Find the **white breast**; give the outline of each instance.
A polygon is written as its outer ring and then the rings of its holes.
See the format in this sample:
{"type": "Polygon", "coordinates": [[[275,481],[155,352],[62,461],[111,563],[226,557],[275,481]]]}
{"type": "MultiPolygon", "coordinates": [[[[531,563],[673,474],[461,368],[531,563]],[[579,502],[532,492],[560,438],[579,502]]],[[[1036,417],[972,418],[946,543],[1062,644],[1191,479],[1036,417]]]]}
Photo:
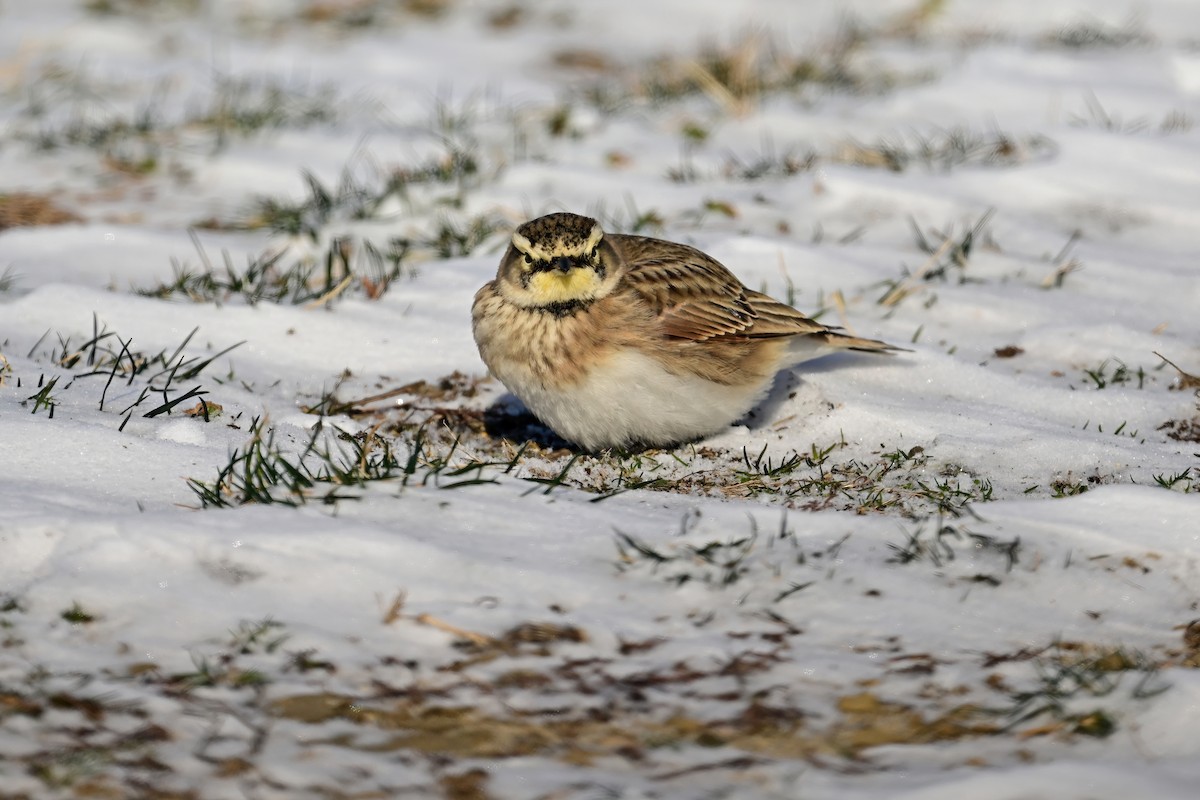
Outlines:
{"type": "Polygon", "coordinates": [[[526,373],[496,376],[542,421],[563,437],[589,450],[640,443],[650,445],[669,445],[691,440],[714,433],[742,417],[765,395],[770,383],[769,378],[756,385],[726,386],[691,375],[676,375],[666,371],[655,359],[630,351],[611,355],[604,363],[589,371],[582,381],[567,389],[549,390],[526,373]]]}

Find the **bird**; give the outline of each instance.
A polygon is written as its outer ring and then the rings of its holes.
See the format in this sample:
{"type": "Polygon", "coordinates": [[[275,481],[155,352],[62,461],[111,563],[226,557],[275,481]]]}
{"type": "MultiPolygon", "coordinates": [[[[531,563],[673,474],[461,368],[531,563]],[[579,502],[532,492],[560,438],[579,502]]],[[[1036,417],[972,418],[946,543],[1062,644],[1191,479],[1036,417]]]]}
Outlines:
{"type": "Polygon", "coordinates": [[[637,235],[607,234],[593,217],[558,211],[529,221],[514,230],[494,279],[479,288],[472,305],[473,334],[481,357],[491,374],[557,435],[588,452],[671,447],[709,437],[741,419],[767,395],[778,371],[840,349],[884,353],[901,350],[882,341],[856,337],[817,322],[788,305],[747,287],[719,261],[689,245],[637,235]]]}

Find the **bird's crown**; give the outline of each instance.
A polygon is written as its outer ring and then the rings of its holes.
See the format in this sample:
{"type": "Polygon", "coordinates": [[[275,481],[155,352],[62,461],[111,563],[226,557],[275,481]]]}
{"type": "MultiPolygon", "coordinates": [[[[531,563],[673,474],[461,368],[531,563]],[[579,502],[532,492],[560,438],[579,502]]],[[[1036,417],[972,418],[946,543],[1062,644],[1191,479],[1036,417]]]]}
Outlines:
{"type": "Polygon", "coordinates": [[[528,222],[519,227],[512,235],[512,243],[516,249],[531,260],[544,262],[564,257],[582,259],[591,255],[604,236],[604,232],[596,220],[580,215],[564,212],[547,215],[528,222]]]}

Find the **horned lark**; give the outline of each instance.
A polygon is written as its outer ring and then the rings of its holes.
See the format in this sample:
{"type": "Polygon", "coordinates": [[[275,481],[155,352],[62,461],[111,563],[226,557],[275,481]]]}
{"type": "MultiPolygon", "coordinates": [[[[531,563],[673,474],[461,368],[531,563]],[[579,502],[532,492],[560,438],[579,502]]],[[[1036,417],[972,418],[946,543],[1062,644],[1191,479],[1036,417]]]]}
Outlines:
{"type": "Polygon", "coordinates": [[[606,235],[594,219],[570,213],[554,213],[523,224],[513,235],[495,279],[478,290],[473,303],[473,331],[481,356],[492,373],[554,432],[588,450],[634,446],[668,446],[708,436],[742,417],[765,396],[778,370],[839,349],[879,352],[899,349],[879,341],[845,335],[816,322],[791,307],[747,288],[719,262],[691,246],[634,235],[606,235]]]}

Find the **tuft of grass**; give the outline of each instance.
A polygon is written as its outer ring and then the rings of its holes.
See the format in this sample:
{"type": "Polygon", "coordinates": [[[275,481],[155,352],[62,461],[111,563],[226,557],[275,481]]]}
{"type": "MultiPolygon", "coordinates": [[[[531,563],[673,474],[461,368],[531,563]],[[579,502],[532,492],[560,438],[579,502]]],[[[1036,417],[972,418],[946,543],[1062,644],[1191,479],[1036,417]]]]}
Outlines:
{"type": "MultiPolygon", "coordinates": [[[[905,564],[926,560],[939,569],[958,556],[958,548],[965,545],[976,558],[985,554],[999,555],[1004,560],[1004,572],[1008,574],[1019,561],[1020,537],[1015,537],[1009,541],[1003,541],[991,536],[973,532],[963,527],[944,523],[939,517],[934,525],[922,524],[907,534],[904,544],[888,544],[893,553],[888,563],[905,564]]],[[[974,576],[973,580],[999,586],[999,579],[992,576],[974,576]]]]}
{"type": "Polygon", "coordinates": [[[453,5],[453,0],[357,0],[353,3],[331,2],[315,2],[282,6],[289,15],[306,25],[319,24],[351,29],[377,28],[408,22],[412,19],[436,20],[447,14],[453,5]]]}
{"type": "MultiPolygon", "coordinates": [[[[13,615],[27,612],[27,608],[23,600],[17,595],[6,593],[0,593],[0,650],[19,647],[25,643],[18,632],[15,620],[7,615],[13,615]]],[[[1,698],[4,692],[0,692],[1,698]]]]}
{"type": "MultiPolygon", "coordinates": [[[[619,472],[618,482],[624,487],[648,488],[659,491],[716,493],[731,497],[769,497],[788,506],[811,510],[838,508],[864,513],[896,513],[915,518],[923,514],[938,512],[955,516],[969,512],[970,504],[992,500],[991,482],[961,473],[930,478],[924,476],[929,459],[922,446],[882,453],[872,460],[848,459],[834,462],[832,454],[846,443],[836,442],[822,448],[814,444],[806,454],[792,451],[776,456],[765,445],[758,453],[742,452],[740,461],[724,457],[700,471],[680,459],[683,475],[655,461],[650,475],[640,466],[619,472]]],[[[585,489],[611,491],[609,486],[580,486],[585,489]]]]}
{"type": "Polygon", "coordinates": [[[790,147],[781,152],[775,152],[774,147],[768,144],[763,152],[747,156],[728,155],[720,171],[723,179],[753,182],[758,180],[787,178],[799,174],[810,172],[831,159],[821,157],[815,150],[796,146],[790,147]]]}
{"type": "Polygon", "coordinates": [[[1105,109],[1094,93],[1090,92],[1085,97],[1085,113],[1081,115],[1072,115],[1070,121],[1073,126],[1080,127],[1090,127],[1113,133],[1132,134],[1147,130],[1150,126],[1150,119],[1142,117],[1126,120],[1117,114],[1111,113],[1105,109]]]}
{"type": "Polygon", "coordinates": [[[1088,19],[1073,22],[1042,38],[1043,43],[1076,50],[1091,49],[1113,49],[1131,47],[1143,47],[1151,45],[1155,42],[1155,38],[1144,30],[1136,19],[1132,19],[1121,25],[1112,25],[1098,19],[1088,19]]]}
{"type": "Polygon", "coordinates": [[[683,550],[667,555],[628,534],[617,531],[618,570],[623,571],[642,561],[649,561],[655,570],[662,566],[673,564],[677,567],[666,579],[678,587],[693,581],[723,589],[737,583],[749,573],[750,567],[747,559],[755,549],[758,533],[752,529],[751,535],[720,540],[714,539],[699,546],[687,545],[683,550]]]}
{"type": "Polygon", "coordinates": [[[1054,270],[1041,282],[1041,288],[1046,289],[1062,288],[1068,275],[1083,269],[1083,264],[1079,259],[1068,256],[1071,250],[1082,234],[1080,230],[1074,230],[1068,240],[1051,262],[1054,266],[1054,270]]]}
{"type": "Polygon", "coordinates": [[[417,240],[401,240],[406,244],[413,247],[431,249],[438,258],[443,259],[470,256],[483,245],[492,239],[497,232],[505,230],[506,226],[491,215],[486,214],[472,217],[460,222],[449,216],[443,215],[438,219],[432,232],[417,240]]]}
{"type": "Polygon", "coordinates": [[[1149,699],[1167,690],[1169,686],[1159,680],[1157,662],[1141,652],[1119,648],[1096,648],[1081,644],[1060,641],[1043,650],[1034,661],[1036,675],[1031,685],[1019,688],[1001,687],[1009,697],[1007,706],[992,711],[1008,719],[1006,729],[1011,730],[1048,716],[1050,721],[1031,731],[1025,730],[1026,736],[1062,732],[1104,739],[1117,729],[1118,719],[1115,713],[1093,702],[1113,695],[1128,674],[1138,675],[1137,682],[1128,695],[1135,700],[1149,699]]]}
{"type": "Polygon", "coordinates": [[[83,0],[82,5],[85,11],[97,16],[156,17],[164,15],[192,15],[199,11],[202,5],[201,0],[83,0]]]}
{"type": "Polygon", "coordinates": [[[780,94],[799,94],[808,90],[854,94],[879,94],[929,79],[927,72],[902,73],[873,63],[862,63],[857,54],[873,32],[860,25],[847,22],[828,39],[807,53],[799,53],[785,46],[767,30],[753,30],[743,33],[727,45],[710,42],[693,55],[660,57],[636,68],[635,94],[659,105],[694,96],[705,96],[726,114],[743,117],[769,96],[780,94]]]}
{"type": "MultiPolygon", "coordinates": [[[[469,137],[446,135],[442,140],[443,152],[428,158],[414,166],[398,167],[373,175],[371,180],[357,175],[348,167],[343,169],[336,185],[327,185],[309,171],[302,172],[307,194],[299,200],[264,197],[256,200],[242,219],[227,223],[213,223],[212,226],[247,230],[266,229],[276,233],[318,241],[330,224],[374,220],[390,220],[399,216],[401,207],[413,208],[419,191],[427,194],[438,188],[450,190],[434,199],[433,205],[451,209],[462,208],[468,193],[483,183],[489,174],[475,152],[476,146],[469,137]]],[[[460,124],[450,120],[442,120],[439,124],[446,127],[460,124]]]]}
{"type": "Polygon", "coordinates": [[[684,157],[680,165],[667,169],[667,177],[677,183],[692,183],[709,177],[747,182],[782,179],[812,171],[825,165],[840,165],[903,172],[917,168],[947,172],[953,169],[972,167],[1010,167],[1050,158],[1057,150],[1057,145],[1049,138],[1039,134],[1022,135],[1006,133],[998,130],[976,130],[964,126],[924,133],[911,132],[865,143],[850,139],[823,151],[802,143],[794,143],[778,150],[770,143],[761,152],[744,155],[729,153],[715,176],[702,175],[692,164],[692,154],[697,145],[691,141],[684,147],[684,157]]]}
{"type": "Polygon", "coordinates": [[[10,266],[4,269],[0,274],[0,294],[7,293],[13,290],[17,284],[18,278],[10,266]]]}
{"type": "Polygon", "coordinates": [[[1061,498],[1075,496],[1086,492],[1089,488],[1088,483],[1084,481],[1073,480],[1070,475],[1064,478],[1057,478],[1051,481],[1050,486],[1053,498],[1061,498]]]}
{"type": "Polygon", "coordinates": [[[963,233],[931,231],[932,237],[927,236],[915,219],[909,218],[917,248],[929,256],[919,268],[910,272],[907,268],[899,279],[884,281],[887,291],[876,301],[883,306],[894,306],[919,290],[922,284],[933,281],[948,282],[952,273],[959,284],[966,283],[969,279],[965,272],[976,246],[994,247],[988,228],[995,209],[989,209],[973,224],[964,228],[963,233]]]}
{"type": "MultiPolygon", "coordinates": [[[[192,653],[193,671],[161,676],[160,680],[176,692],[188,693],[198,688],[213,687],[227,687],[236,689],[261,687],[273,681],[266,669],[243,665],[246,657],[259,657],[253,661],[265,668],[262,657],[276,654],[290,637],[284,630],[284,625],[270,617],[255,622],[241,621],[235,630],[229,631],[229,637],[216,654],[208,655],[192,653]]],[[[290,654],[285,663],[290,666],[296,659],[290,654]]],[[[314,651],[308,651],[307,656],[311,656],[314,651]]]]}
{"type": "Polygon", "coordinates": [[[290,637],[280,632],[284,625],[270,617],[254,623],[242,621],[235,630],[230,631],[230,639],[227,647],[234,653],[241,655],[255,654],[260,652],[269,654],[274,652],[290,637]]]}
{"type": "Polygon", "coordinates": [[[833,163],[901,172],[917,167],[946,172],[954,168],[975,166],[988,167],[1009,167],[1052,157],[1057,152],[1057,145],[1049,138],[1040,134],[1019,135],[1006,133],[995,129],[981,131],[965,127],[956,127],[924,134],[912,133],[881,139],[868,145],[851,140],[837,147],[827,158],[833,163]]]}
{"type": "Polygon", "coordinates": [[[221,468],[213,481],[207,482],[189,478],[187,482],[204,507],[227,507],[256,503],[298,506],[306,503],[320,483],[331,485],[322,498],[323,502],[332,504],[343,497],[336,492],[339,480],[358,484],[360,476],[381,471],[388,473],[398,465],[388,449],[372,454],[365,450],[361,469],[344,459],[338,459],[328,450],[315,453],[329,467],[322,473],[320,467],[306,463],[306,457],[316,450],[322,430],[318,427],[305,450],[297,455],[289,455],[277,444],[275,430],[266,426],[265,421],[255,416],[250,423],[251,441],[233,451],[229,462],[221,468]],[[319,481],[319,474],[328,475],[329,481],[319,481]]]}
{"type": "Polygon", "coordinates": [[[282,446],[266,420],[256,417],[250,423],[250,441],[233,451],[228,462],[211,482],[190,478],[186,481],[204,508],[234,507],[249,504],[277,504],[296,507],[312,502],[333,505],[344,500],[358,500],[362,495],[356,492],[375,482],[396,481],[401,486],[430,484],[445,490],[496,482],[484,472],[490,467],[515,466],[515,462],[503,463],[483,462],[472,458],[456,459],[457,439],[444,450],[426,437],[425,428],[418,428],[405,444],[408,452],[402,455],[390,440],[371,431],[352,436],[336,429],[327,432],[325,422],[318,422],[308,442],[298,451],[282,446]]]}
{"type": "Polygon", "coordinates": [[[350,237],[332,239],[323,253],[284,263],[285,249],[270,251],[248,258],[245,269],[235,267],[228,253],[222,252],[223,264],[215,267],[193,233],[193,241],[200,255],[202,268],[197,269],[172,260],[173,279],[155,286],[134,289],[136,294],[163,299],[182,297],[192,302],[222,304],[235,299],[252,306],[262,302],[298,305],[319,305],[356,294],[372,300],[381,298],[397,280],[414,274],[415,270],[408,264],[409,242],[395,237],[382,247],[366,240],[358,241],[350,237]]]}
{"type": "Polygon", "coordinates": [[[646,235],[662,233],[667,223],[666,217],[656,209],[640,209],[631,195],[625,197],[625,208],[610,212],[602,204],[589,213],[598,220],[605,229],[615,232],[646,235]]]}
{"type": "MultiPolygon", "coordinates": [[[[27,357],[36,361],[46,358],[57,368],[73,371],[69,376],[55,376],[47,381],[43,373],[38,383],[39,390],[21,403],[33,405],[33,414],[45,409],[52,419],[59,402],[53,392],[64,392],[77,382],[90,378],[103,378],[103,385],[98,394],[98,409],[104,412],[112,394],[120,398],[120,403],[128,403],[118,412],[126,417],[117,430],[124,430],[135,409],[143,408],[142,417],[149,418],[172,413],[176,407],[189,400],[199,399],[197,414],[206,416],[211,405],[202,399],[208,392],[198,384],[184,390],[179,384],[197,378],[218,359],[242,344],[238,342],[220,351],[206,355],[188,355],[184,352],[199,329],[193,329],[178,346],[153,353],[132,349],[132,339],[123,340],[93,315],[91,336],[76,344],[72,335],[57,334],[57,343],[46,350],[40,349],[51,332],[46,332],[30,349],[27,357]]],[[[0,385],[10,372],[7,360],[0,356],[0,385]]]]}
{"type": "Polygon", "coordinates": [[[45,381],[44,373],[39,379],[39,391],[22,401],[21,406],[27,406],[30,402],[34,403],[30,413],[35,414],[41,410],[46,410],[50,419],[54,419],[54,412],[59,402],[51,394],[58,382],[59,376],[52,377],[49,381],[45,381]]]}
{"type": "Polygon", "coordinates": [[[1173,474],[1163,473],[1154,475],[1153,479],[1157,485],[1165,489],[1189,493],[1200,490],[1200,470],[1197,470],[1195,475],[1192,474],[1194,468],[1189,467],[1180,472],[1173,474]]]}
{"type": "MultiPolygon", "coordinates": [[[[26,89],[29,96],[25,115],[34,120],[17,125],[14,136],[45,152],[74,148],[96,151],[102,164],[115,171],[140,177],[178,163],[196,152],[220,153],[236,138],[246,139],[263,132],[334,124],[344,112],[345,105],[330,86],[290,85],[270,76],[263,78],[218,76],[209,95],[182,111],[172,110],[168,101],[171,93],[164,84],[148,94],[136,108],[98,102],[94,93],[74,86],[69,105],[62,100],[60,88],[34,85],[26,89]]],[[[40,80],[62,82],[64,76],[50,75],[40,80]]],[[[73,83],[85,84],[84,77],[72,76],[73,83]]]]}
{"type": "Polygon", "coordinates": [[[1115,386],[1136,385],[1137,390],[1144,389],[1146,374],[1144,369],[1140,365],[1136,370],[1130,369],[1122,360],[1115,358],[1104,359],[1096,368],[1084,368],[1083,372],[1087,379],[1099,390],[1115,386]]]}
{"type": "Polygon", "coordinates": [[[476,390],[474,382],[452,375],[436,383],[420,382],[356,401],[342,401],[331,393],[311,407],[315,412],[380,416],[380,422],[410,438],[414,431],[449,433],[470,443],[470,451],[493,460],[469,462],[477,466],[495,467],[551,491],[565,486],[595,495],[591,500],[598,503],[635,489],[725,497],[762,497],[790,508],[813,510],[835,508],[864,513],[891,513],[916,519],[935,512],[953,516],[968,514],[971,504],[993,500],[994,488],[990,480],[955,465],[946,465],[936,474],[930,471],[930,458],[921,445],[890,451],[883,445],[869,456],[839,459],[836,454],[847,446],[845,440],[813,445],[806,451],[775,451],[765,445],[756,451],[719,451],[701,446],[631,452],[610,451],[580,455],[529,416],[495,408],[484,412],[446,406],[449,401],[471,396],[476,390]],[[399,395],[413,395],[438,403],[432,407],[409,403],[398,413],[392,406],[372,407],[374,403],[399,395]],[[513,442],[523,442],[517,450],[513,442]]]}
{"type": "MultiPolygon", "coordinates": [[[[93,377],[106,378],[99,400],[99,410],[103,411],[109,391],[119,377],[127,389],[140,379],[143,383],[139,396],[120,413],[128,414],[148,400],[161,397],[162,402],[145,412],[143,416],[152,417],[167,413],[183,401],[208,393],[199,386],[193,386],[181,395],[171,396],[177,382],[189,381],[199,376],[219,358],[240,346],[239,342],[207,357],[185,355],[185,350],[199,329],[193,329],[176,348],[151,354],[131,349],[132,339],[123,340],[93,315],[93,335],[78,345],[72,344],[71,337],[59,334],[57,347],[51,349],[50,358],[57,366],[67,369],[84,368],[71,380],[93,377]]],[[[39,345],[35,344],[30,353],[31,358],[39,345]]]]}
{"type": "Polygon", "coordinates": [[[848,539],[848,535],[824,547],[805,549],[788,523],[785,513],[776,532],[761,533],[755,517],[750,518],[746,534],[705,537],[691,532],[697,519],[686,515],[681,524],[680,534],[685,540],[672,540],[656,546],[623,531],[616,531],[614,543],[617,550],[616,570],[621,573],[646,571],[677,588],[691,583],[721,590],[736,587],[747,590],[738,603],[745,603],[749,596],[761,590],[769,592],[769,604],[777,604],[801,592],[826,575],[825,569],[848,539]]]}
{"type": "Polygon", "coordinates": [[[341,113],[341,101],[331,83],[310,87],[303,85],[287,85],[274,78],[217,76],[212,93],[203,107],[190,114],[185,123],[186,127],[204,130],[213,136],[212,148],[216,151],[224,150],[233,137],[247,138],[262,131],[305,128],[336,123],[341,113]]]}
{"type": "Polygon", "coordinates": [[[416,273],[415,264],[424,259],[470,256],[499,237],[510,225],[495,211],[469,215],[460,211],[467,193],[481,181],[480,165],[469,150],[449,143],[447,153],[415,168],[395,169],[372,180],[361,179],[346,168],[336,185],[328,185],[305,171],[306,195],[298,200],[260,197],[244,215],[231,221],[205,220],[196,226],[209,229],[267,230],[280,235],[321,245],[316,253],[285,260],[289,249],[274,249],[249,259],[245,269],[236,268],[226,253],[222,267],[214,266],[193,235],[201,264],[200,269],[173,262],[173,279],[137,292],[161,298],[181,296],[197,302],[221,302],[237,297],[251,304],[259,302],[317,304],[355,293],[378,300],[396,280],[416,273]],[[411,232],[375,241],[355,231],[372,222],[391,223],[405,207],[414,212],[419,202],[430,206],[411,232]]]}
{"type": "Polygon", "coordinates": [[[69,608],[60,613],[60,617],[73,625],[84,625],[92,623],[96,621],[98,617],[85,609],[78,601],[74,601],[69,608]]]}
{"type": "Polygon", "coordinates": [[[1165,114],[1159,125],[1159,132],[1163,134],[1185,133],[1193,129],[1195,125],[1195,118],[1191,115],[1184,111],[1178,110],[1173,110],[1165,114]]]}

